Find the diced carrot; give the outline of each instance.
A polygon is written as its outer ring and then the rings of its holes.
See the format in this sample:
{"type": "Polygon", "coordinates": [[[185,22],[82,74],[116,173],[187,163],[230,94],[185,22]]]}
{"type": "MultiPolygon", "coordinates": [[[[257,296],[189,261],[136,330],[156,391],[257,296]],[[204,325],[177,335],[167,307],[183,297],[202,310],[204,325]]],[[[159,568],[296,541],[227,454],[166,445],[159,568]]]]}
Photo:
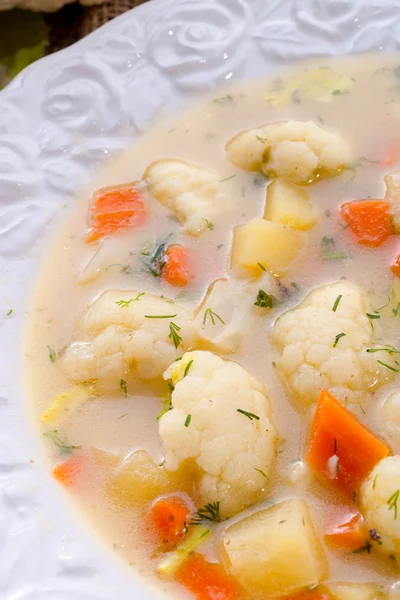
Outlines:
{"type": "Polygon", "coordinates": [[[365,546],[368,538],[362,515],[359,512],[348,507],[341,507],[335,515],[334,521],[327,527],[324,537],[325,541],[332,546],[344,548],[348,550],[355,550],[365,546]]]}
{"type": "Polygon", "coordinates": [[[385,243],[391,233],[390,218],[390,210],[389,203],[382,200],[365,200],[361,201],[355,201],[344,203],[341,207],[341,214],[342,218],[349,226],[351,230],[358,239],[359,244],[369,247],[378,247],[385,243]]]}
{"type": "Polygon", "coordinates": [[[190,515],[190,509],[183,499],[177,496],[171,496],[169,497],[161,498],[154,503],[150,512],[151,525],[155,530],[159,539],[160,543],[167,545],[176,545],[185,535],[190,515]]]}
{"type": "Polygon", "coordinates": [[[390,454],[390,447],[364,426],[326,390],[322,390],[312,426],[310,441],[307,455],[307,459],[314,471],[329,481],[336,487],[351,495],[379,461],[390,454]]]}
{"type": "Polygon", "coordinates": [[[89,214],[89,219],[91,226],[87,238],[87,242],[93,242],[121,231],[126,231],[144,222],[146,214],[144,202],[139,190],[132,184],[104,188],[97,191],[94,195],[92,204],[89,214]]]}
{"type": "Polygon", "coordinates": [[[391,271],[398,277],[400,277],[400,254],[398,254],[395,258],[391,266],[390,267],[391,271]]]}
{"type": "Polygon", "coordinates": [[[175,575],[176,580],[190,591],[194,595],[197,600],[236,600],[239,596],[239,587],[235,579],[225,571],[221,564],[213,563],[209,563],[203,555],[199,554],[193,553],[182,564],[178,569],[175,575]]]}
{"type": "Polygon", "coordinates": [[[53,468],[52,473],[56,480],[57,480],[65,486],[69,487],[75,484],[80,476],[85,472],[88,465],[86,455],[80,454],[82,455],[77,455],[70,458],[66,461],[57,465],[53,468]]]}
{"type": "Polygon", "coordinates": [[[188,284],[191,280],[189,251],[185,247],[175,244],[168,247],[165,253],[165,263],[162,272],[162,279],[174,286],[182,287],[188,284]]]}

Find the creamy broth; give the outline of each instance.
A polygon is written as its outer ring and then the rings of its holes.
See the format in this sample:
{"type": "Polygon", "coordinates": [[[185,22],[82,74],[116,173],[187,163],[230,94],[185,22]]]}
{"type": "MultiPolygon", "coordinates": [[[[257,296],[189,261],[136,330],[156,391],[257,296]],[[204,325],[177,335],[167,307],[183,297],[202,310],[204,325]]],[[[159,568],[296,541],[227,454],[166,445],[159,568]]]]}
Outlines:
{"type": "MultiPolygon", "coordinates": [[[[224,145],[241,131],[282,120],[310,121],[338,135],[350,145],[353,163],[336,176],[305,186],[318,215],[317,224],[306,233],[309,241],[271,291],[281,302],[271,309],[252,308],[244,319],[241,343],[235,352],[219,355],[240,364],[266,386],[279,437],[276,453],[276,465],[266,483],[263,502],[247,509],[245,515],[291,497],[305,498],[319,538],[323,539],[327,519],[344,500],[335,490],[310,474],[308,478],[300,472],[316,403],[304,406],[280,378],[276,368],[279,353],[270,338],[271,329],[279,315],[298,305],[310,292],[323,284],[340,281],[353,283],[363,293],[369,314],[385,305],[394,279],[389,267],[398,251],[399,241],[394,234],[379,248],[362,247],[340,217],[340,204],[359,199],[385,197],[384,175],[399,168],[400,152],[388,166],[382,158],[398,140],[400,79],[396,60],[371,56],[337,61],[325,60],[274,76],[220,90],[174,120],[153,127],[135,145],[109,165],[70,212],[47,253],[31,305],[27,345],[29,386],[34,418],[45,441],[49,458],[53,466],[71,457],[60,454],[65,444],[73,456],[95,448],[111,455],[103,472],[77,489],[70,485],[69,493],[86,518],[122,559],[176,597],[194,597],[182,587],[155,574],[161,554],[148,534],[145,516],[148,507],[130,508],[112,500],[107,483],[117,462],[133,451],[144,448],[159,465],[165,452],[158,432],[161,398],[167,391],[163,380],[135,382],[129,373],[117,392],[94,393],[55,428],[41,422],[42,415],[54,397],[72,386],[59,366],[65,348],[79,337],[79,321],[92,302],[105,290],[129,290],[167,297],[191,311],[197,310],[213,281],[229,276],[239,286],[249,281],[243,272],[230,268],[233,228],[263,214],[268,180],[254,172],[238,169],[227,158],[224,145]],[[216,170],[225,199],[206,231],[197,237],[186,234],[170,209],[145,192],[146,221],[128,232],[116,234],[102,243],[86,243],[88,207],[93,193],[100,188],[140,181],[148,164],[169,157],[216,170]],[[150,250],[167,238],[188,248],[195,277],[187,287],[177,288],[153,276],[146,267],[150,250]],[[308,77],[318,69],[335,73],[330,82],[316,83],[308,77]],[[285,100],[287,85],[295,88],[285,100]],[[283,102],[267,100],[271,95],[283,102]]],[[[398,580],[397,562],[377,551],[353,553],[322,544],[329,563],[329,581],[374,582],[387,588],[398,580]]],[[[347,406],[359,420],[389,443],[394,454],[400,452],[400,437],[382,418],[381,405],[397,385],[397,378],[366,395],[364,401],[347,406]]],[[[399,346],[397,319],[375,319],[376,344],[399,346]]],[[[221,560],[218,540],[226,527],[243,517],[243,512],[214,527],[213,536],[197,550],[213,560],[221,560]]],[[[253,283],[255,292],[269,284],[269,274],[261,272],[253,283]]]]}

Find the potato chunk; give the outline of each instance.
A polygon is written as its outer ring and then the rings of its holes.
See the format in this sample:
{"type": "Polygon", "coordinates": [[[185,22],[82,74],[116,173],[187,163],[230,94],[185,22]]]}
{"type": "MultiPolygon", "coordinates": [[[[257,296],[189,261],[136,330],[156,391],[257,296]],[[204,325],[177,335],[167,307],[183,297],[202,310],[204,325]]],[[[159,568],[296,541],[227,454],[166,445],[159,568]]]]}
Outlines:
{"type": "Polygon", "coordinates": [[[264,216],[265,219],[300,230],[306,230],[311,228],[316,224],[317,216],[309,198],[309,194],[303,189],[283,180],[275,180],[268,185],[267,190],[266,202],[264,216]]]}
{"type": "Polygon", "coordinates": [[[126,504],[130,506],[139,506],[140,504],[152,502],[157,496],[173,492],[182,491],[188,482],[181,471],[171,473],[163,467],[156,464],[148,453],[143,450],[138,450],[128,455],[116,471],[111,483],[110,493],[113,498],[122,504],[126,504]]]}
{"type": "Polygon", "coordinates": [[[388,200],[391,206],[392,223],[395,233],[398,234],[400,233],[400,171],[395,171],[390,173],[384,177],[385,182],[386,186],[386,190],[385,199],[388,200]]]}
{"type": "Polygon", "coordinates": [[[330,594],[334,600],[375,600],[378,596],[382,594],[377,584],[373,583],[349,583],[335,582],[329,584],[327,587],[330,594]]]}
{"type": "Polygon", "coordinates": [[[232,255],[232,267],[239,266],[251,270],[253,275],[260,274],[262,270],[269,270],[276,275],[283,275],[297,256],[305,241],[303,233],[273,222],[256,217],[245,224],[236,228],[234,235],[234,243],[232,255]]]}
{"type": "Polygon", "coordinates": [[[225,531],[222,542],[225,560],[233,573],[248,592],[270,596],[291,594],[318,583],[327,576],[327,564],[322,548],[316,535],[305,502],[298,499],[291,499],[264,510],[258,512],[235,523],[225,531]]]}

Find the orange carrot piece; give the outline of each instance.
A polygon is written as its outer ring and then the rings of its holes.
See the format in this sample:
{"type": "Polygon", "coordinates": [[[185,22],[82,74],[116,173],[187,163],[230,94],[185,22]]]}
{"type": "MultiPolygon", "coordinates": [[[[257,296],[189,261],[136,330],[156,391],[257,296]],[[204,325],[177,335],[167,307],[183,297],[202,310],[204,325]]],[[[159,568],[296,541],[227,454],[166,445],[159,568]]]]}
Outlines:
{"type": "Polygon", "coordinates": [[[209,563],[203,555],[194,553],[190,555],[187,560],[183,562],[178,569],[175,575],[176,580],[190,591],[194,595],[197,600],[236,600],[239,596],[239,587],[235,579],[225,571],[221,564],[215,563],[209,563]]]}
{"type": "Polygon", "coordinates": [[[75,484],[80,476],[85,472],[87,465],[87,456],[83,455],[77,455],[70,458],[66,461],[55,466],[52,471],[54,478],[65,486],[69,487],[75,484]]]}
{"type": "Polygon", "coordinates": [[[391,266],[390,267],[391,271],[398,277],[400,277],[400,254],[398,254],[395,258],[391,266]]]}
{"type": "Polygon", "coordinates": [[[87,238],[87,242],[93,242],[118,232],[126,231],[143,223],[146,217],[146,213],[143,199],[138,189],[133,184],[127,184],[113,187],[109,187],[98,190],[94,195],[92,204],[89,214],[89,218],[91,225],[87,238]]]}
{"type": "Polygon", "coordinates": [[[326,390],[322,390],[312,426],[310,441],[307,455],[307,459],[314,471],[329,481],[340,490],[352,494],[379,461],[391,453],[389,446],[375,435],[363,425],[326,390]]]}
{"type": "Polygon", "coordinates": [[[366,200],[364,201],[355,201],[344,203],[341,207],[341,217],[349,226],[351,230],[358,239],[359,244],[369,247],[378,247],[385,243],[391,233],[390,218],[390,208],[388,202],[381,200],[366,200]]]}
{"type": "Polygon", "coordinates": [[[328,526],[324,536],[325,541],[332,546],[344,548],[348,550],[355,550],[365,546],[368,538],[366,529],[362,515],[358,511],[350,509],[349,507],[342,507],[335,516],[335,520],[328,526]]]}
{"type": "Polygon", "coordinates": [[[190,515],[190,509],[183,499],[177,496],[172,496],[161,498],[154,503],[151,509],[150,514],[151,524],[154,528],[159,539],[160,543],[167,545],[176,545],[185,536],[190,515]]]}
{"type": "Polygon", "coordinates": [[[182,287],[188,284],[191,280],[189,251],[185,247],[175,244],[168,247],[165,253],[165,262],[162,273],[162,279],[170,284],[178,287],[182,287]]]}

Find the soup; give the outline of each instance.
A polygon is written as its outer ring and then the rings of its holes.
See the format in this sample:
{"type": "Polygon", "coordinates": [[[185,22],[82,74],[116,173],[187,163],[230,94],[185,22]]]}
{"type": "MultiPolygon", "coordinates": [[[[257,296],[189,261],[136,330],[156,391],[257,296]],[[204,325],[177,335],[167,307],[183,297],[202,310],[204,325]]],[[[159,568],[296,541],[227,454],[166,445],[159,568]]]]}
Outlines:
{"type": "Polygon", "coordinates": [[[31,306],[28,344],[29,378],[34,414],[52,464],[52,472],[92,525],[123,560],[175,597],[207,599],[299,598],[305,600],[395,597],[400,551],[400,395],[396,390],[399,370],[400,266],[397,234],[400,230],[399,66],[393,58],[367,57],[303,65],[274,77],[223,89],[170,123],[157,125],[107,168],[70,214],[47,254],[31,306]]]}

